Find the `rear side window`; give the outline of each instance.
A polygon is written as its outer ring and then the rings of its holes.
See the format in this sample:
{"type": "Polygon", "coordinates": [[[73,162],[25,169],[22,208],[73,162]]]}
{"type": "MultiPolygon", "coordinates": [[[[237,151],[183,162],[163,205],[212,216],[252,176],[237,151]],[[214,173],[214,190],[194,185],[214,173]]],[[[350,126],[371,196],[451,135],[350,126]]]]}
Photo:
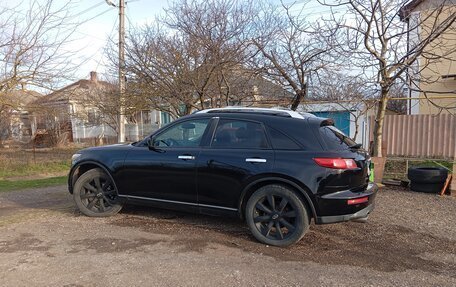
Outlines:
{"type": "Polygon", "coordinates": [[[221,119],[218,124],[210,147],[221,148],[246,148],[261,149],[268,148],[268,145],[263,127],[260,123],[240,120],[221,119]]]}
{"type": "Polygon", "coordinates": [[[324,140],[327,144],[329,149],[332,150],[345,150],[349,149],[349,147],[354,145],[357,143],[347,136],[342,132],[335,127],[333,126],[325,126],[320,128],[320,132],[324,140]]]}
{"type": "Polygon", "coordinates": [[[267,127],[268,134],[269,134],[272,145],[274,149],[283,150],[297,150],[302,148],[297,144],[297,143],[287,136],[281,132],[269,127],[267,127]]]}

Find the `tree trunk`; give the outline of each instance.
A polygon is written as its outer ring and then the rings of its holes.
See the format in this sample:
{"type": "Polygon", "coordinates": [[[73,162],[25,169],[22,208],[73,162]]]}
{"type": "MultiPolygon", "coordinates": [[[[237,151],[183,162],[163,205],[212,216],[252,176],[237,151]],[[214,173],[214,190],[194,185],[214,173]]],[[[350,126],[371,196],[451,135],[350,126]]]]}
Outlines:
{"type": "Polygon", "coordinates": [[[291,110],[295,111],[298,107],[301,101],[305,98],[306,94],[306,90],[300,90],[296,93],[296,97],[293,100],[291,104],[291,110]]]}
{"type": "Polygon", "coordinates": [[[357,136],[359,132],[359,115],[358,117],[354,116],[355,120],[354,121],[355,130],[354,134],[352,138],[353,141],[356,141],[357,136]]]}
{"type": "Polygon", "coordinates": [[[185,104],[185,114],[187,115],[191,114],[192,110],[192,105],[190,104],[185,104]]]}
{"type": "Polygon", "coordinates": [[[389,89],[388,87],[382,87],[381,90],[381,97],[378,105],[377,112],[375,119],[374,131],[373,132],[374,137],[373,156],[378,157],[382,157],[382,150],[383,130],[383,126],[386,109],[387,106],[389,89]]]}

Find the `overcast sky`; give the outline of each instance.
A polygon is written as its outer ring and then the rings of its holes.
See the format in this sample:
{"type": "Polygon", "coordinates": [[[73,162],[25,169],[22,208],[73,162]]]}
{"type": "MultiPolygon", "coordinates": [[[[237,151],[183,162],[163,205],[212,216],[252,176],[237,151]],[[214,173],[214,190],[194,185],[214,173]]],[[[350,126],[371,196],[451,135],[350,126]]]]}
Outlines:
{"type": "MultiPolygon", "coordinates": [[[[88,77],[90,71],[97,71],[102,78],[105,70],[103,56],[103,49],[107,42],[109,35],[118,40],[118,27],[119,23],[118,9],[109,5],[103,0],[80,0],[75,2],[75,10],[71,13],[76,14],[83,12],[78,18],[79,22],[84,22],[84,24],[78,27],[75,36],[77,39],[74,46],[75,50],[79,50],[78,55],[75,60],[83,63],[79,68],[78,74],[80,78],[84,78],[88,77]]],[[[167,0],[131,0],[126,3],[126,20],[127,30],[129,25],[139,25],[144,23],[153,21],[159,13],[163,13],[163,9],[167,6],[167,0]]],[[[118,4],[118,0],[113,0],[114,3],[118,4]]]]}

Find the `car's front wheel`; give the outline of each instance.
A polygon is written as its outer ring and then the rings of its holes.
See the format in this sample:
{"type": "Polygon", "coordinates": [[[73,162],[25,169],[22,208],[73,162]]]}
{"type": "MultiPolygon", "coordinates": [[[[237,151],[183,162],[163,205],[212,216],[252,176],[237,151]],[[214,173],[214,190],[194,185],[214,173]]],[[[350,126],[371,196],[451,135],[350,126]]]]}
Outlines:
{"type": "Polygon", "coordinates": [[[100,169],[91,169],[80,176],[75,183],[73,191],[73,197],[76,204],[80,211],[84,214],[91,217],[104,217],[113,215],[119,212],[122,208],[122,204],[117,197],[117,192],[113,183],[108,175],[100,169]]]}
{"type": "Polygon", "coordinates": [[[295,192],[281,185],[268,185],[257,190],[248,200],[245,211],[245,217],[250,230],[257,240],[263,243],[275,246],[283,247],[295,243],[301,239],[309,227],[309,217],[306,208],[303,203],[295,192]]]}

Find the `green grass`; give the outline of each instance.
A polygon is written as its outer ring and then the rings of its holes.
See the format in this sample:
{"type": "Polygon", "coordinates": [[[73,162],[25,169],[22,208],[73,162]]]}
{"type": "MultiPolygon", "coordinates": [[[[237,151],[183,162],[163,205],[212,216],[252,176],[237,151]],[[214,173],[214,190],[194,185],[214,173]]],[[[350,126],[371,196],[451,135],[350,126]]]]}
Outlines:
{"type": "Polygon", "coordinates": [[[30,163],[19,165],[10,165],[9,168],[0,168],[0,179],[7,179],[12,177],[31,176],[36,175],[51,174],[60,173],[65,171],[69,171],[71,165],[69,161],[61,161],[59,162],[30,163]]]}
{"type": "Polygon", "coordinates": [[[0,192],[33,188],[37,188],[67,184],[67,177],[65,176],[69,171],[71,163],[71,155],[78,149],[72,148],[58,148],[46,149],[26,150],[18,148],[13,148],[9,149],[0,149],[0,192]]]}
{"type": "Polygon", "coordinates": [[[0,180],[12,180],[21,179],[25,180],[30,179],[56,176],[60,176],[69,171],[71,163],[71,156],[77,149],[56,149],[38,150],[34,152],[29,150],[11,149],[0,149],[0,180]]]}
{"type": "Polygon", "coordinates": [[[67,176],[63,176],[59,177],[56,177],[40,179],[12,181],[8,180],[0,180],[0,192],[5,191],[10,191],[23,189],[36,188],[46,187],[50,186],[63,185],[67,183],[67,176]]]}
{"type": "MultiPolygon", "coordinates": [[[[405,159],[401,159],[395,158],[397,159],[387,159],[385,166],[385,171],[384,178],[391,179],[396,179],[407,180],[407,165],[405,159]]],[[[453,164],[451,161],[441,160],[428,160],[425,159],[421,160],[408,160],[408,167],[444,167],[448,169],[450,173],[452,172],[453,164]]]]}

